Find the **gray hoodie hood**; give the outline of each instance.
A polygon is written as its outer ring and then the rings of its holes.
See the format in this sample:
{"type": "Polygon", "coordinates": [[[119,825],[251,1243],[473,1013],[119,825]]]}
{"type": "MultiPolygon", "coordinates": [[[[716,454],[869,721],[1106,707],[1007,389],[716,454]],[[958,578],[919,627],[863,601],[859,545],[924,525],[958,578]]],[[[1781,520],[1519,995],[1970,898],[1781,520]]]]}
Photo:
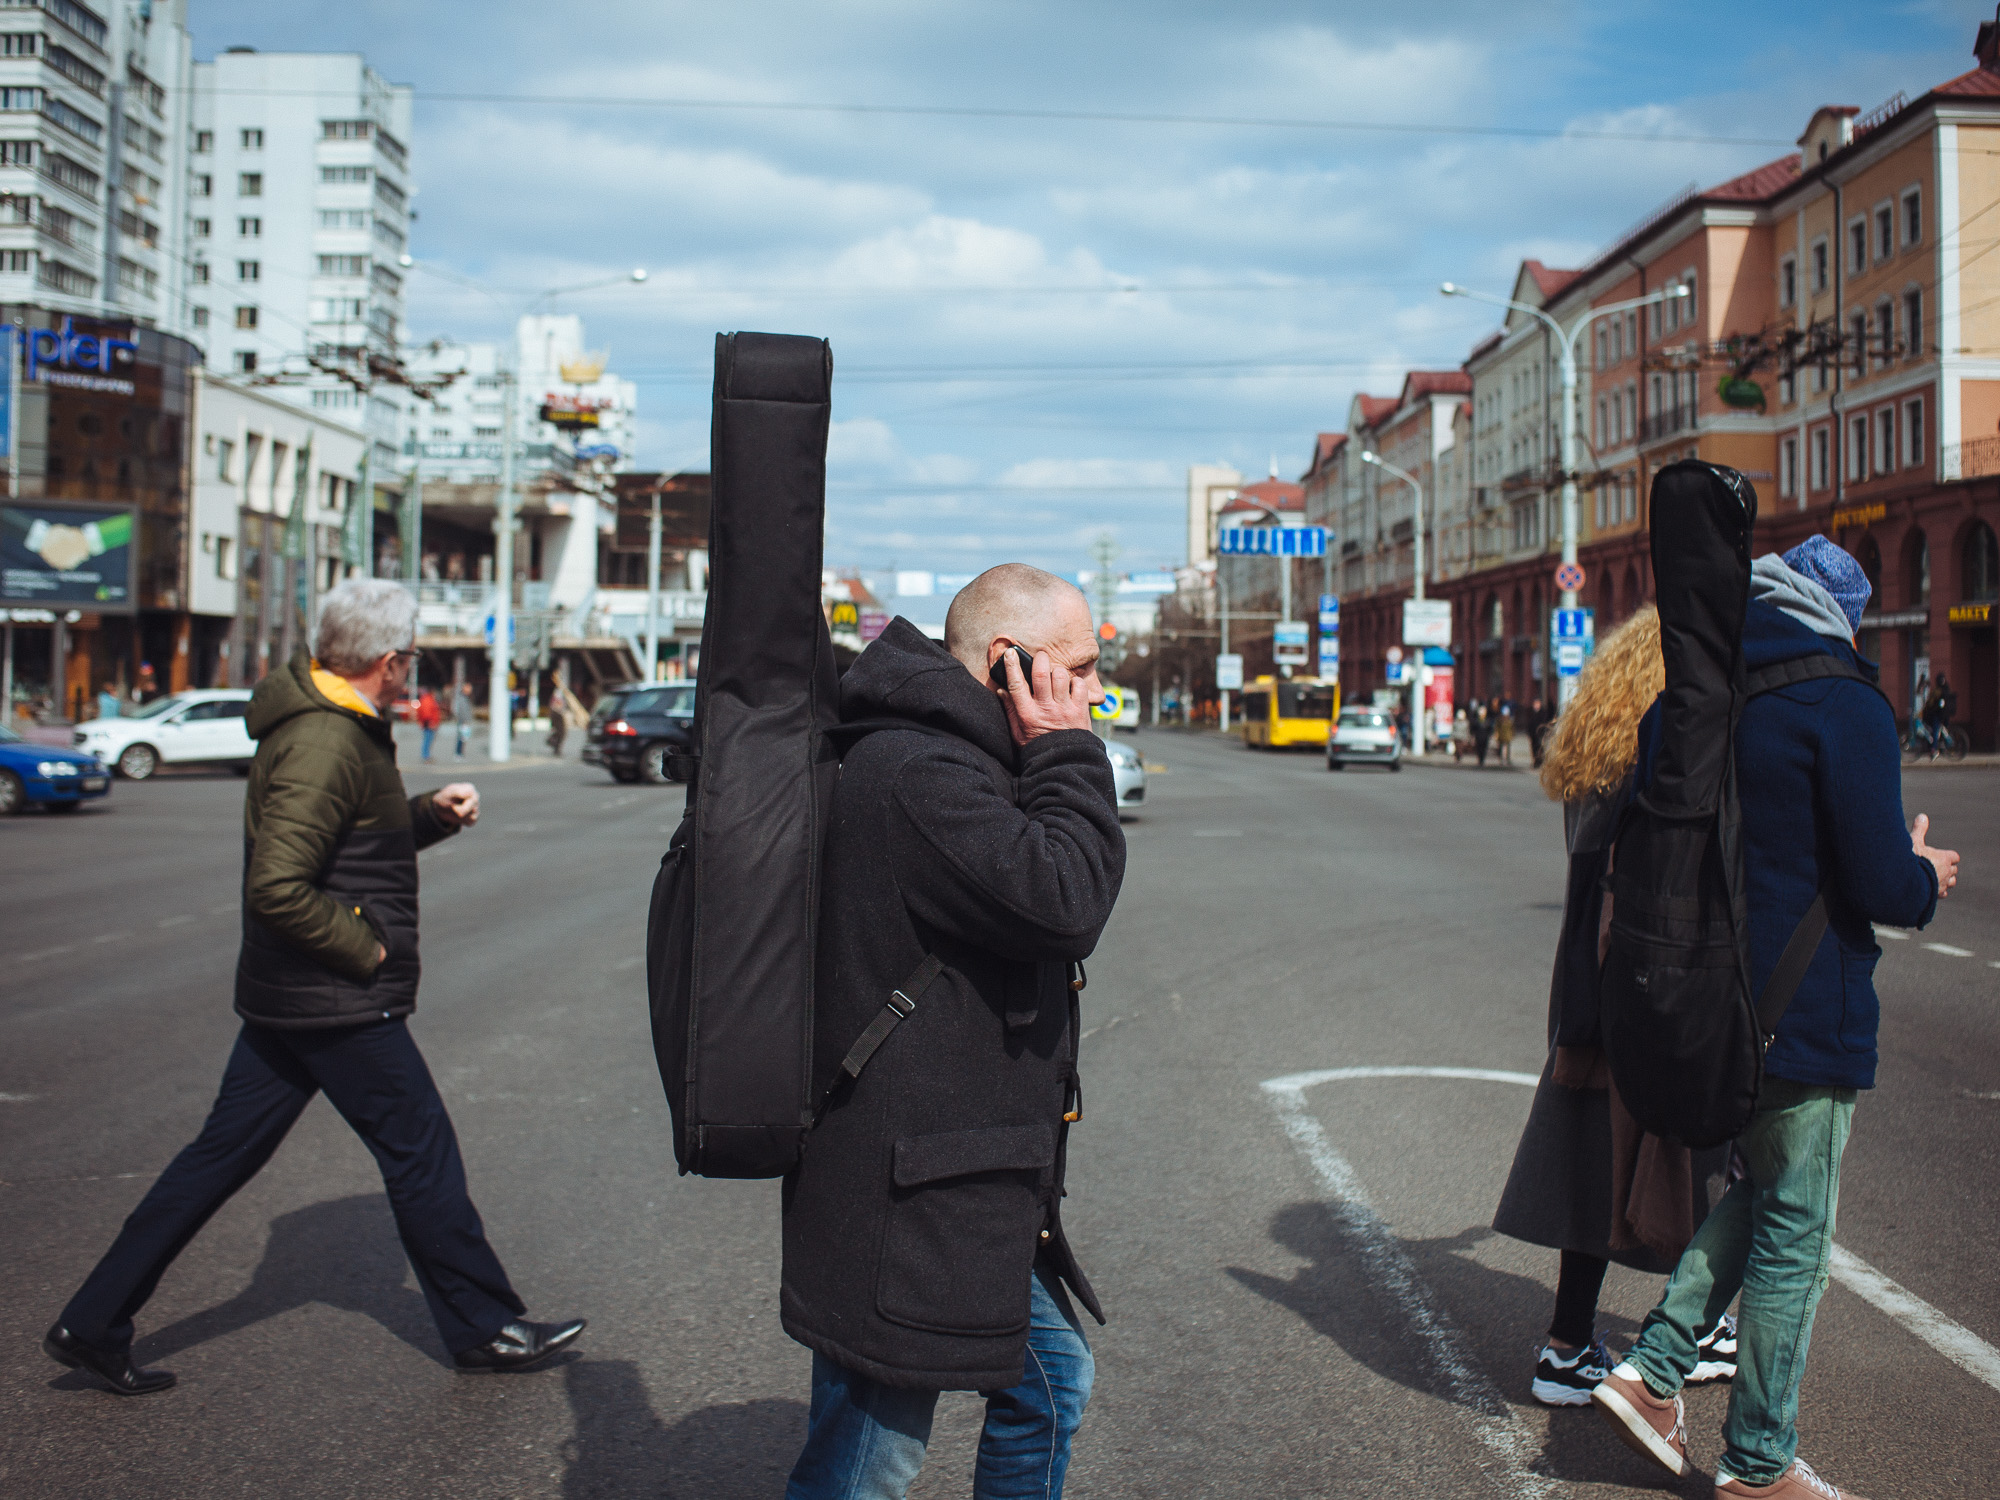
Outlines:
{"type": "Polygon", "coordinates": [[[1849,644],[1854,637],[1845,613],[1831,592],[1819,583],[1796,572],[1787,565],[1778,553],[1769,553],[1752,561],[1751,598],[1769,604],[1798,621],[1817,634],[1849,644]]]}

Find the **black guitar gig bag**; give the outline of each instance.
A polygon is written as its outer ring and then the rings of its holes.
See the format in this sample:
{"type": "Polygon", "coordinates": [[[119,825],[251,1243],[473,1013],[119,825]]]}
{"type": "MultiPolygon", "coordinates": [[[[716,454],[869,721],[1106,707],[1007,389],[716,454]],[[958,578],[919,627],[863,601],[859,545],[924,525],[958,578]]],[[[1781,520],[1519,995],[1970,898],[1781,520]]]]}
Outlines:
{"type": "Polygon", "coordinates": [[[712,507],[707,608],[702,635],[691,752],[669,766],[688,786],[686,812],[665,853],[653,890],[648,923],[647,969],[654,1050],[672,1114],[675,1156],[682,1172],[729,1179],[781,1176],[797,1161],[812,1118],[812,1005],[822,843],[839,760],[827,734],[838,721],[837,676],[820,595],[832,359],[827,342],[807,337],[738,332],[717,337],[712,427],[712,507]]]}

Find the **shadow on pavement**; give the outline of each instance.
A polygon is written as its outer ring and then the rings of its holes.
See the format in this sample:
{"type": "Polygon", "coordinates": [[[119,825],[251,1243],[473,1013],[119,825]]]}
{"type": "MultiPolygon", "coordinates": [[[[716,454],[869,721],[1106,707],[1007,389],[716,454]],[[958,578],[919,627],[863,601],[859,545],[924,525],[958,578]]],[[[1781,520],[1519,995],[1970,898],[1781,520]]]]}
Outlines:
{"type": "MultiPolygon", "coordinates": [[[[1373,1373],[1425,1395],[1452,1400],[1449,1383],[1411,1326],[1407,1312],[1373,1274],[1363,1241],[1323,1202],[1292,1203],[1273,1216],[1272,1241],[1307,1262],[1286,1279],[1231,1266],[1225,1269],[1236,1282],[1294,1313],[1373,1373]]],[[[1465,1253],[1495,1232],[1478,1225],[1448,1237],[1399,1241],[1435,1311],[1458,1335],[1469,1360],[1512,1406],[1530,1407],[1534,1356],[1553,1309],[1553,1292],[1538,1279],[1486,1266],[1465,1253]]],[[[1667,1477],[1626,1449],[1592,1409],[1550,1411],[1547,1439],[1533,1467],[1538,1474],[1570,1481],[1671,1487],[1667,1477]]],[[[1599,1332],[1620,1335],[1613,1347],[1629,1342],[1638,1328],[1626,1318],[1600,1312],[1599,1332]]],[[[1483,1416],[1495,1414],[1461,1397],[1456,1403],[1483,1416]]]]}
{"type": "Polygon", "coordinates": [[[565,1390],[573,1411],[576,1433],[566,1446],[562,1493],[566,1500],[598,1500],[602,1497],[669,1497],[673,1500],[762,1500],[781,1493],[805,1435],[807,1408],[804,1402],[774,1399],[712,1405],[668,1425],[654,1413],[637,1366],[628,1361],[585,1359],[563,1367],[565,1390]]]}
{"type": "Polygon", "coordinates": [[[370,1193],[324,1202],[280,1216],[272,1222],[263,1257],[248,1286],[231,1299],[137,1339],[134,1358],[141,1363],[155,1362],[307,1304],[318,1303],[370,1317],[392,1334],[440,1364],[449,1364],[421,1293],[404,1284],[410,1270],[385,1196],[370,1193]]]}

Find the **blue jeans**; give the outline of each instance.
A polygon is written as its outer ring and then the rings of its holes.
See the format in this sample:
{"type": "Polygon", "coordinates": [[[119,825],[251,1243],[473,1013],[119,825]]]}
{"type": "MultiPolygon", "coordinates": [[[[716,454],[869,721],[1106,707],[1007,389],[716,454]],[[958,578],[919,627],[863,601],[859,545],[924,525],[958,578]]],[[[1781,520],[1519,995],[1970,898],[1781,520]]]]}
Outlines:
{"type": "Polygon", "coordinates": [[[1725,1419],[1723,1470],[1752,1485],[1772,1484],[1788,1470],[1796,1451],[1798,1394],[1817,1306],[1827,1285],[1837,1206],[1840,1162],[1850,1129],[1857,1091],[1766,1077],[1753,1120],[1736,1144],[1747,1175],[1733,1183],[1690,1242],[1628,1357],[1655,1395],[1677,1392],[1697,1361],[1695,1342],[1740,1293],[1738,1366],[1725,1419]]]}
{"type": "MultiPolygon", "coordinates": [[[[1037,1270],[1031,1287],[1031,1317],[1023,1382],[1011,1389],[986,1393],[987,1411],[974,1474],[974,1500],[1060,1500],[1073,1438],[1090,1395],[1095,1365],[1079,1322],[1056,1278],[1037,1270]]],[[[939,1391],[893,1387],[854,1372],[815,1352],[808,1439],[787,1483],[786,1500],[901,1500],[923,1464],[939,1391]]]]}
{"type": "Polygon", "coordinates": [[[422,727],[421,758],[425,763],[431,759],[432,749],[437,732],[435,727],[422,727]]]}

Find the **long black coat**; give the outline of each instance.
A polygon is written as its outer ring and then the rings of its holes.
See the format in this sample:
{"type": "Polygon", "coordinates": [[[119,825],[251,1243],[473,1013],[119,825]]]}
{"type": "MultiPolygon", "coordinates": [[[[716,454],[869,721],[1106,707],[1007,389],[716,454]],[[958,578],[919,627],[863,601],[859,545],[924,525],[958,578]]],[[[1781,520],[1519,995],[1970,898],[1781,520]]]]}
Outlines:
{"type": "Polygon", "coordinates": [[[1064,1238],[1059,1212],[1078,1037],[1070,966],[1092,953],[1121,885],[1125,854],[1109,761],[1098,737],[1083,730],[1042,735],[1017,752],[998,698],[941,648],[899,618],[842,680],[842,721],[878,725],[845,754],[826,843],[814,1047],[823,1084],[895,990],[933,953],[944,966],[854,1081],[840,1086],[785,1185],[782,1321],[793,1338],[847,1367],[895,1386],[995,1390],[1022,1379],[1032,1271],[1039,1255],[1101,1322],[1102,1313],[1064,1238]]]}

